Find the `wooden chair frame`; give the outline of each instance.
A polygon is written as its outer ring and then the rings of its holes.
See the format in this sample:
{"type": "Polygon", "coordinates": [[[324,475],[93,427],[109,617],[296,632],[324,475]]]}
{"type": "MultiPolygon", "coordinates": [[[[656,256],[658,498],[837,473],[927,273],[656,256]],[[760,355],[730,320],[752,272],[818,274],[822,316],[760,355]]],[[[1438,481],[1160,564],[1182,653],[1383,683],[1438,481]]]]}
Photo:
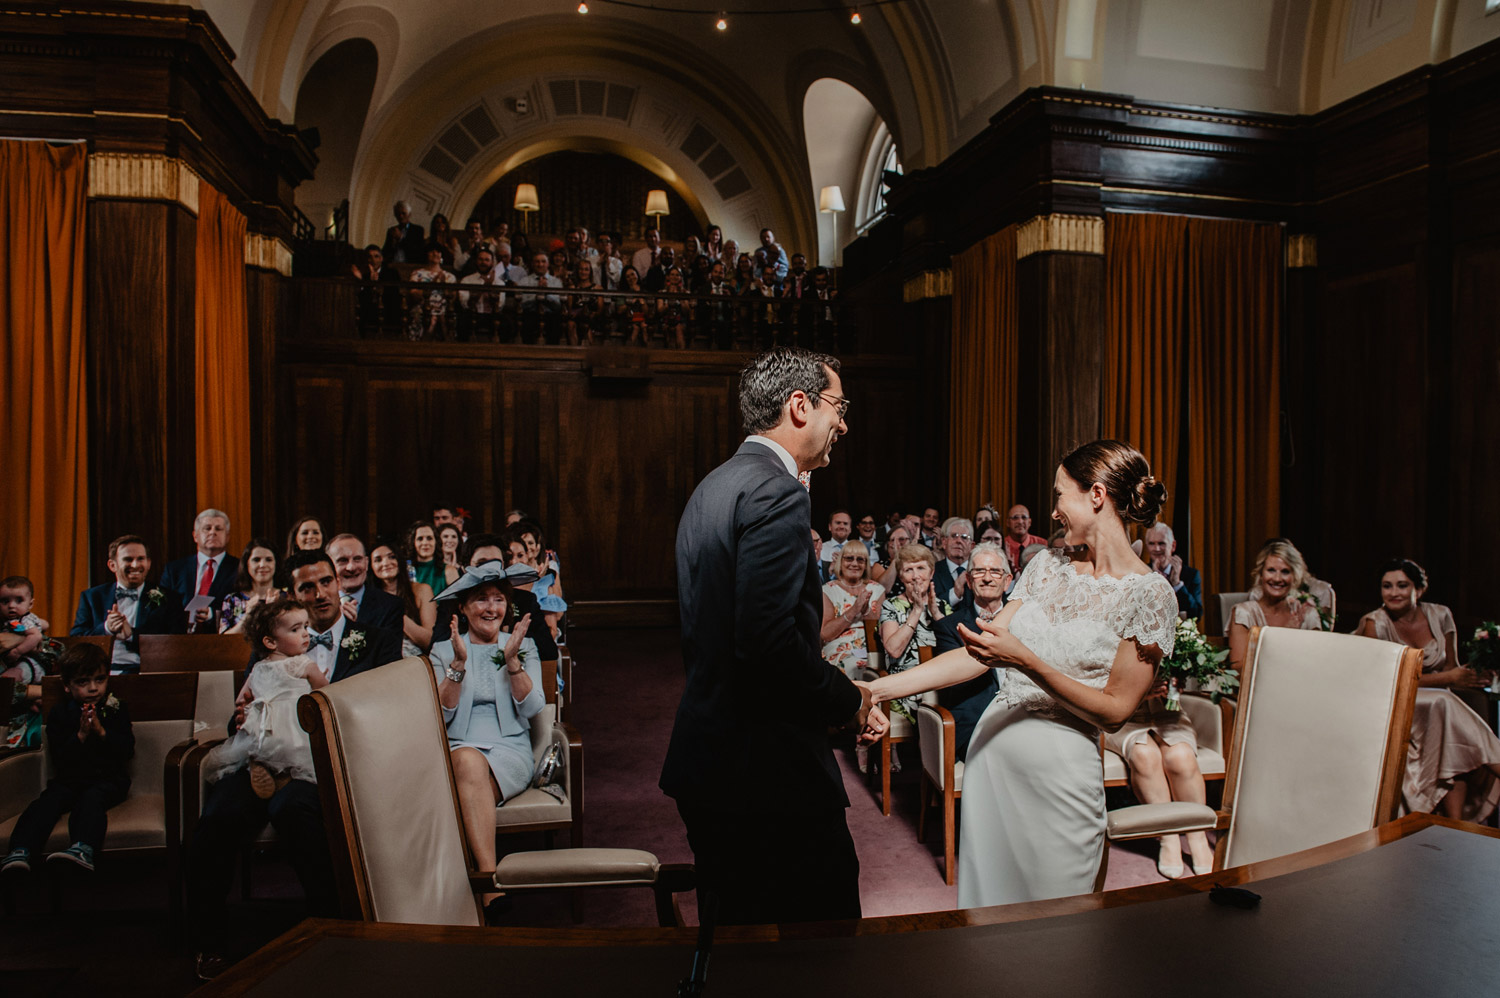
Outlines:
{"type": "Polygon", "coordinates": [[[940,802],[936,798],[936,788],[923,765],[921,780],[921,802],[918,824],[918,841],[924,843],[928,810],[936,804],[942,807],[944,838],[944,867],[945,883],[951,886],[956,882],[956,832],[957,802],[961,800],[962,792],[955,786],[956,740],[956,722],[950,711],[940,705],[923,704],[918,711],[932,711],[940,722],[942,734],[942,755],[945,770],[940,802]]]}

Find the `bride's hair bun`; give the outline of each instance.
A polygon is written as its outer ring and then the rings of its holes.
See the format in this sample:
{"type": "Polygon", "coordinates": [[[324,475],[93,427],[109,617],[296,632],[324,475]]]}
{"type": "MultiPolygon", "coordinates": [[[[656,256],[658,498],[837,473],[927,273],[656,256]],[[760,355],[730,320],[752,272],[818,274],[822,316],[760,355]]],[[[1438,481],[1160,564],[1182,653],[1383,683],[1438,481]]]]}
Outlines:
{"type": "Polygon", "coordinates": [[[1127,444],[1116,440],[1098,440],[1074,449],[1061,462],[1068,474],[1085,489],[1096,482],[1103,485],[1117,513],[1125,521],[1148,524],[1156,521],[1168,496],[1168,489],[1154,477],[1148,461],[1139,451],[1127,444]]]}

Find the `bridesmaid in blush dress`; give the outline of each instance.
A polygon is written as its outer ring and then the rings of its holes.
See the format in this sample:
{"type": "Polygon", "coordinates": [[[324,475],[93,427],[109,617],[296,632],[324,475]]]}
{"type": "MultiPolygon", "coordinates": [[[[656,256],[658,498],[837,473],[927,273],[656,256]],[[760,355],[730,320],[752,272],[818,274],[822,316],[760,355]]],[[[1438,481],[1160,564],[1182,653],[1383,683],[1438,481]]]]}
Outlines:
{"type": "Polygon", "coordinates": [[[1422,600],[1429,581],[1422,567],[1407,559],[1395,559],[1384,566],[1381,584],[1382,606],[1362,617],[1356,634],[1419,648],[1423,657],[1403,784],[1403,807],[1409,812],[1439,812],[1448,818],[1484,822],[1500,803],[1500,740],[1479,715],[1454,693],[1476,690],[1484,681],[1459,661],[1456,624],[1449,608],[1422,600]]]}
{"type": "Polygon", "coordinates": [[[1178,606],[1170,584],[1132,552],[1125,523],[1153,523],[1167,494],[1138,450],[1117,441],[1094,441],[1066,455],[1055,475],[1053,516],[1063,526],[1072,556],[1050,551],[1037,554],[1028,565],[1001,614],[977,633],[959,627],[965,646],[872,684],[873,699],[883,702],[963,682],[997,666],[1008,669],[998,694],[979,720],[967,750],[959,870],[959,907],[978,907],[1075,895],[1094,891],[1105,844],[1105,804],[1098,732],[1119,727],[1133,714],[1151,686],[1158,661],[1172,649],[1178,606]]]}

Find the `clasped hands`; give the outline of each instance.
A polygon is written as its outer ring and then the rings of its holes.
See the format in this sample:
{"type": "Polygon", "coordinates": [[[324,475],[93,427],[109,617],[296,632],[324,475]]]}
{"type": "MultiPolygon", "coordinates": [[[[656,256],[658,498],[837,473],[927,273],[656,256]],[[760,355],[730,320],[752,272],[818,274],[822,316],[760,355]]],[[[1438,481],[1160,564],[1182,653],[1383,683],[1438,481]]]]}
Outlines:
{"type": "Polygon", "coordinates": [[[854,684],[861,692],[861,706],[847,727],[858,732],[857,743],[867,745],[879,741],[889,730],[889,721],[885,714],[874,702],[871,685],[865,681],[854,680],[854,684]]]}

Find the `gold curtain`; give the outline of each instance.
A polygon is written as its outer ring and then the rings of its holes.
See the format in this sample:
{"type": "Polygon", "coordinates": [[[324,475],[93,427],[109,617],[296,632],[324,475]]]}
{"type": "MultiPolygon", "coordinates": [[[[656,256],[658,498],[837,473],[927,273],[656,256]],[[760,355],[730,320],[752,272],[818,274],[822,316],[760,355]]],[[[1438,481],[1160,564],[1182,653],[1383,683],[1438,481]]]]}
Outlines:
{"type": "Polygon", "coordinates": [[[223,509],[242,542],[251,538],[250,423],[250,358],[245,276],[246,218],[219,192],[205,181],[200,184],[196,247],[195,382],[197,507],[223,509]]]}
{"type": "Polygon", "coordinates": [[[1188,427],[1192,556],[1202,575],[1206,593],[1241,590],[1261,543],[1279,533],[1280,473],[1280,283],[1282,236],[1278,225],[1224,220],[1194,220],[1190,227],[1191,251],[1187,259],[1188,427]]]}
{"type": "Polygon", "coordinates": [[[78,595],[88,581],[88,497],[84,317],[84,242],[87,148],[81,143],[58,147],[35,141],[0,141],[0,325],[0,362],[3,366],[3,395],[0,399],[0,454],[5,455],[0,484],[0,575],[24,574],[34,582],[36,600],[34,612],[50,622],[52,635],[67,634],[78,595]]]}
{"type": "Polygon", "coordinates": [[[1162,514],[1163,522],[1172,523],[1180,490],[1177,465],[1180,443],[1184,364],[1183,352],[1184,264],[1189,224],[1185,217],[1142,214],[1110,214],[1105,217],[1107,342],[1102,414],[1103,436],[1131,443],[1147,457],[1158,480],[1166,485],[1170,496],[1162,514]]]}
{"type": "Polygon", "coordinates": [[[967,515],[983,502],[992,501],[1004,507],[1015,495],[1017,447],[1016,439],[1019,320],[1017,311],[1016,230],[1010,225],[952,258],[953,280],[950,400],[950,505],[956,515],[967,515]]]}

